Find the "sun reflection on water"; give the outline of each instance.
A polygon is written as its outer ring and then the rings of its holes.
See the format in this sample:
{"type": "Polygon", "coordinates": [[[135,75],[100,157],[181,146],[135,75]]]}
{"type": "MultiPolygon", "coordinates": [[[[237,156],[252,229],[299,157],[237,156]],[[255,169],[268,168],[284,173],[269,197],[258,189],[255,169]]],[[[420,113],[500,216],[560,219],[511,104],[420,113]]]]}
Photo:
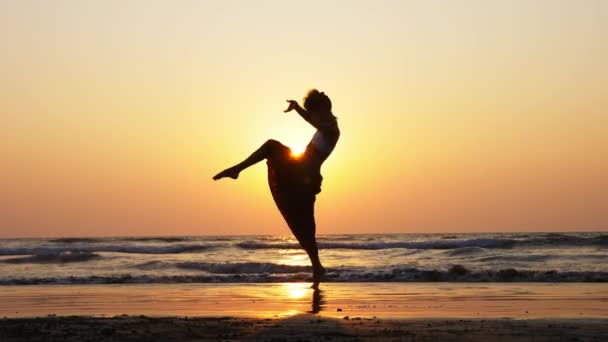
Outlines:
{"type": "Polygon", "coordinates": [[[292,251],[284,251],[286,252],[281,252],[281,258],[278,260],[280,264],[288,265],[293,266],[306,266],[310,265],[310,262],[306,254],[302,252],[298,251],[297,253],[293,253],[292,251]]]}
{"type": "Polygon", "coordinates": [[[292,299],[299,299],[309,295],[310,290],[309,286],[311,286],[307,283],[284,283],[283,285],[283,289],[287,296],[288,297],[292,299]]]}

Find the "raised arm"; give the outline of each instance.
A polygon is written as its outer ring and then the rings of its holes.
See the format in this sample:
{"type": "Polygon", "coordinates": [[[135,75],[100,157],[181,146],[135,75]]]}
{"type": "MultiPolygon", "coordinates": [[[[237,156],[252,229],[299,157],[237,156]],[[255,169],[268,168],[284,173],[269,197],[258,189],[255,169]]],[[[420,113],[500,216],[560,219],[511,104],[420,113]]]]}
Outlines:
{"type": "Polygon", "coordinates": [[[286,100],[289,104],[287,109],[283,111],[286,113],[295,110],[300,116],[314,127],[319,130],[324,130],[328,128],[326,123],[321,121],[318,116],[312,115],[305,109],[300,106],[295,100],[286,100]]]}

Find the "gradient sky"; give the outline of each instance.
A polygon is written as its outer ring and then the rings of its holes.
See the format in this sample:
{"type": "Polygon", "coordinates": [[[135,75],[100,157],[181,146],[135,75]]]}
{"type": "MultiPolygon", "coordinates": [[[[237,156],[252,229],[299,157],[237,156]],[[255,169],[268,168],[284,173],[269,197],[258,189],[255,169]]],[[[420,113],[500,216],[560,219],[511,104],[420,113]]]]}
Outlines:
{"type": "Polygon", "coordinates": [[[268,190],[264,163],[244,172],[238,181],[213,182],[210,176],[245,157],[269,137],[302,149],[315,131],[295,114],[282,114],[286,98],[300,99],[313,86],[331,95],[342,132],[340,143],[323,167],[324,187],[317,201],[318,233],[533,231],[608,231],[608,1],[225,1],[52,1],[4,0],[0,2],[0,237],[142,235],[289,234],[268,190]]]}

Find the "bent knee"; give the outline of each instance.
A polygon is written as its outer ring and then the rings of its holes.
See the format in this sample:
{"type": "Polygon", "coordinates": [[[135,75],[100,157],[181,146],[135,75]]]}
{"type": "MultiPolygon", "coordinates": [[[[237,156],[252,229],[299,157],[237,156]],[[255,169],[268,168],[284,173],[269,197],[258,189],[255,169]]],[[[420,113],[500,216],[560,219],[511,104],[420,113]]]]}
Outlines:
{"type": "Polygon", "coordinates": [[[268,139],[263,145],[263,147],[267,150],[269,155],[277,154],[282,153],[286,150],[288,150],[288,147],[287,147],[280,142],[276,140],[272,139],[268,139]]]}
{"type": "Polygon", "coordinates": [[[268,139],[263,145],[268,148],[273,149],[279,148],[283,146],[279,141],[272,139],[268,139]]]}

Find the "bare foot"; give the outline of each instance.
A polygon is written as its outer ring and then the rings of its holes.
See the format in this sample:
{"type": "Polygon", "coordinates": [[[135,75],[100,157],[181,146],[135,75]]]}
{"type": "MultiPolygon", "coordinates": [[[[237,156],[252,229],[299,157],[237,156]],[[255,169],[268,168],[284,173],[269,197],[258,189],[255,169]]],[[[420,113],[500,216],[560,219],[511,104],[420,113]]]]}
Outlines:
{"type": "Polygon", "coordinates": [[[213,177],[213,180],[218,180],[222,178],[228,177],[233,179],[237,179],[239,175],[240,172],[237,169],[233,168],[229,168],[227,169],[222,171],[213,177]]]}
{"type": "Polygon", "coordinates": [[[318,285],[321,281],[323,276],[326,272],[325,268],[321,266],[320,267],[313,270],[313,286],[310,287],[314,288],[318,288],[318,285]]]}

